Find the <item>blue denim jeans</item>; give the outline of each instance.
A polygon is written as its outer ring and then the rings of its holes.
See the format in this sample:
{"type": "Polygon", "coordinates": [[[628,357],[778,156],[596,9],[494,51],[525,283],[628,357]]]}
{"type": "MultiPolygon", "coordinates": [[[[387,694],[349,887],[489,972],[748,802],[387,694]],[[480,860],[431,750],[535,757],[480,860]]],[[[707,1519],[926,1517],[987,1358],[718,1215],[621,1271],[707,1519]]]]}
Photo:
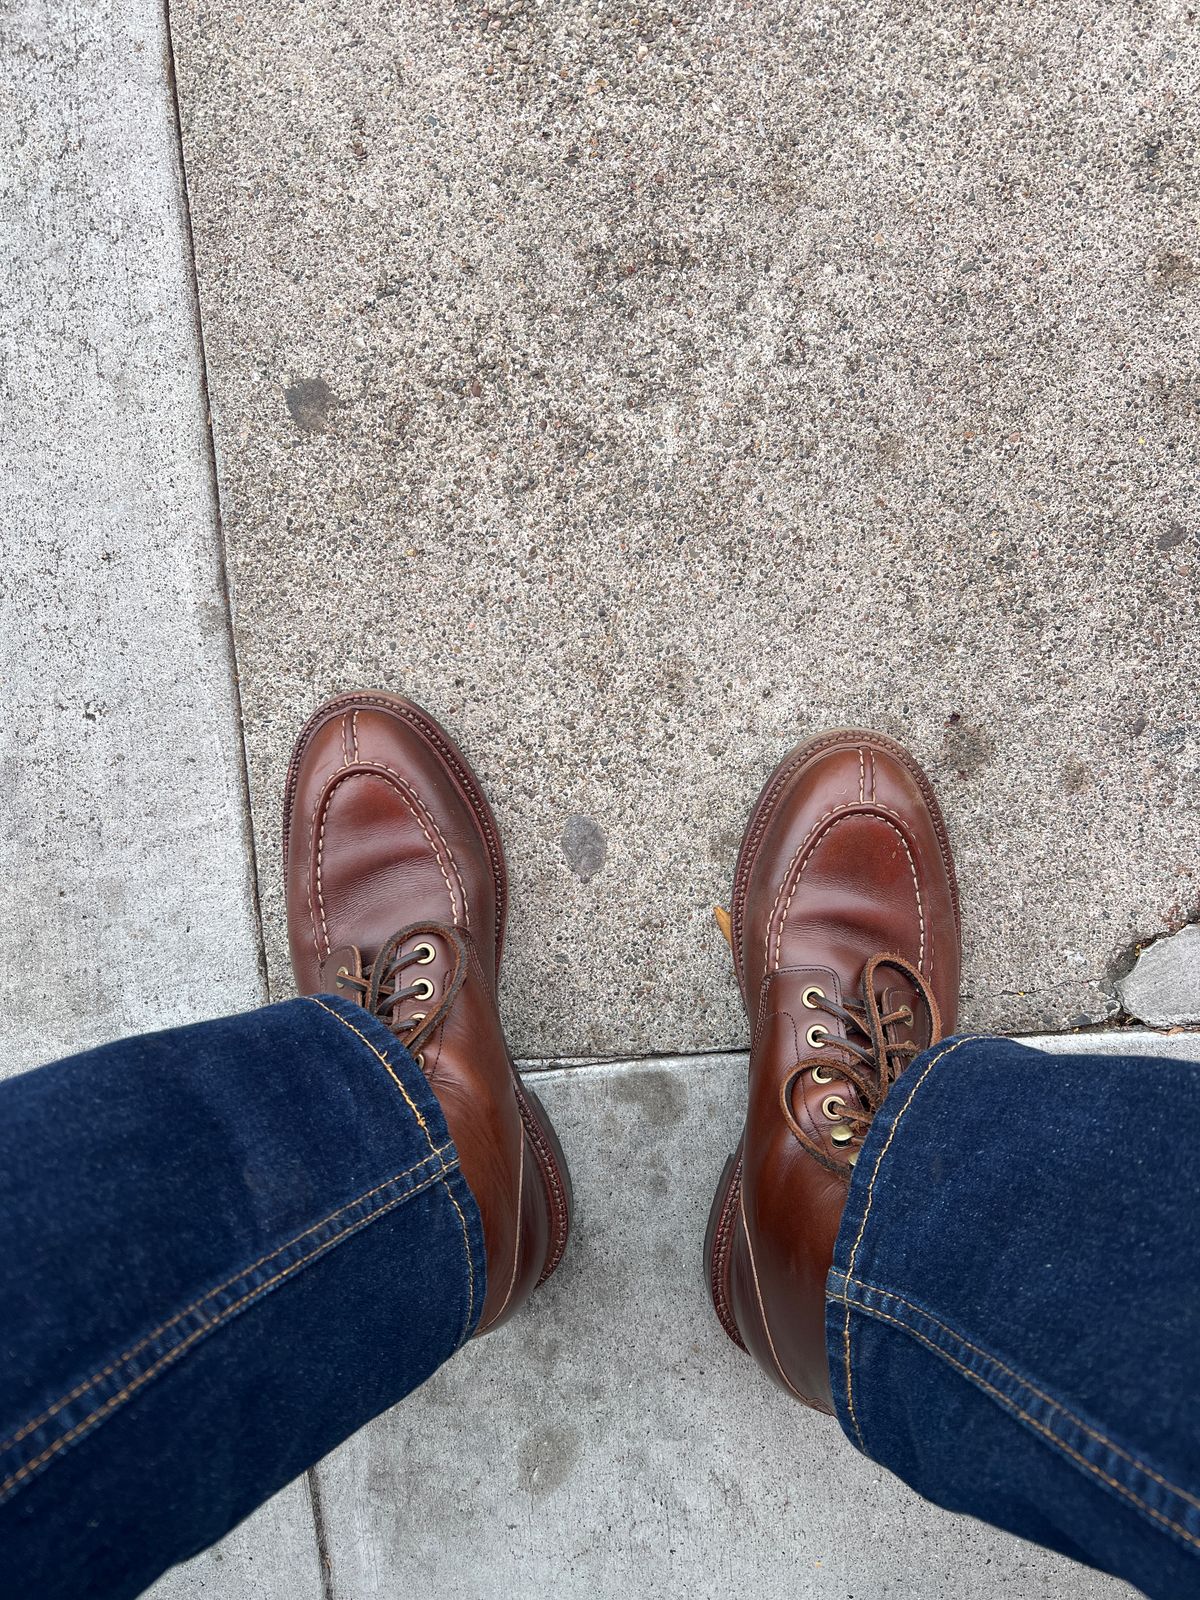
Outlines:
{"type": "MultiPolygon", "coordinates": [[[[486,1283],[480,1219],[428,1082],[383,1026],[344,1001],[321,998],[108,1046],[0,1084],[0,1600],[133,1597],[168,1567],[205,1547],[358,1427],[422,1382],[474,1331],[486,1283]]],[[[1200,1232],[1195,1221],[1200,1142],[1200,1069],[1175,1063],[1041,1054],[998,1039],[946,1043],[913,1063],[877,1118],[856,1168],[830,1279],[827,1335],[839,1418],[854,1443],[927,1496],[1129,1579],[1157,1598],[1200,1594],[1200,1232]]]]}
{"type": "Polygon", "coordinates": [[[1044,1054],[1002,1039],[957,1039],[915,1060],[878,1114],[856,1167],[829,1280],[827,1338],[838,1418],[853,1443],[933,1502],[968,1513],[1118,1576],[1163,1600],[1200,1596],[1200,1066],[1152,1059],[1044,1054]]]}
{"type": "Polygon", "coordinates": [[[7,1600],[135,1596],[169,1566],[203,1549],[365,1422],[422,1382],[473,1332],[483,1301],[486,1269],[479,1211],[460,1171],[441,1111],[422,1073],[382,1024],[343,1000],[322,998],[124,1041],[0,1083],[0,1596],[7,1600]]]}

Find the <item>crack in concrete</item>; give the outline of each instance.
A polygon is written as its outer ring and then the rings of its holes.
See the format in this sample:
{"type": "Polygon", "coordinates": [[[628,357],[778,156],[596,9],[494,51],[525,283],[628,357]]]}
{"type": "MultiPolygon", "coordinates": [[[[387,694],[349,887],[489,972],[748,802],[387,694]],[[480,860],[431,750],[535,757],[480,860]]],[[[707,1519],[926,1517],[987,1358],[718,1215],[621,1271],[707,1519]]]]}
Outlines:
{"type": "Polygon", "coordinates": [[[163,0],[164,38],[164,67],[173,116],[177,175],[185,241],[186,272],[199,360],[201,397],[206,445],[205,466],[214,521],[218,587],[224,604],[224,621],[229,650],[229,686],[238,729],[239,780],[241,789],[243,842],[247,859],[247,878],[257,938],[257,970],[262,999],[269,1002],[270,994],[255,835],[252,820],[249,768],[232,597],[228,577],[227,543],[221,503],[208,371],[208,360],[200,308],[191,205],[183,143],[181,115],[169,0],[163,0]]]}

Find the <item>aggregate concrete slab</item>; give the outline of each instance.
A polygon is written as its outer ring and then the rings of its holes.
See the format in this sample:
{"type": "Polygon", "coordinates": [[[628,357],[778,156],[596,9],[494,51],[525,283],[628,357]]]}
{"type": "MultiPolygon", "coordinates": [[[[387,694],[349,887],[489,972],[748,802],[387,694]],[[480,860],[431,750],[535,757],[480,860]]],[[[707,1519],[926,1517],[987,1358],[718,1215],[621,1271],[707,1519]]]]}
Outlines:
{"type": "MultiPolygon", "coordinates": [[[[383,1600],[406,1592],[465,1600],[541,1600],[550,1594],[569,1600],[707,1600],[724,1594],[787,1600],[797,1596],[1000,1600],[1107,1600],[1132,1593],[1125,1586],[976,1522],[934,1509],[855,1451],[835,1423],[783,1400],[718,1327],[702,1281],[701,1244],[715,1181],[740,1129],[746,1065],[743,1055],[544,1070],[534,1080],[564,1140],[578,1198],[575,1236],[558,1274],[513,1323],[462,1350],[424,1387],[343,1445],[318,1468],[332,1599],[383,1600]]],[[[1090,1050],[1156,1054],[1155,1036],[1108,1034],[1087,1039],[1090,1050]]],[[[1200,1037],[1190,1036],[1180,1054],[1200,1062],[1200,1037]]]]}
{"type": "MultiPolygon", "coordinates": [[[[0,687],[7,711],[0,728],[5,805],[0,844],[6,910],[0,929],[0,1075],[131,1032],[187,1022],[259,1004],[264,994],[226,605],[220,580],[218,534],[163,9],[152,0],[75,0],[66,6],[33,2],[5,10],[7,72],[0,96],[8,156],[0,193],[0,344],[6,437],[0,492],[6,556],[1,569],[0,687]]],[[[323,1593],[307,1485],[297,1482],[227,1540],[163,1582],[161,1594],[226,1600],[320,1600],[323,1593]]]]}
{"type": "Polygon", "coordinates": [[[515,899],[506,1007],[516,1049],[541,1057],[726,1047],[744,1043],[743,1019],[709,907],[725,900],[743,819],[771,765],[799,737],[839,723],[876,726],[909,742],[939,784],[963,872],[967,937],[965,1022],[984,1029],[1057,1028],[1115,1011],[1109,974],[1121,952],[1195,911],[1200,814],[1195,590],[1200,554],[1194,464],[1200,264],[1195,166],[1200,30],[1185,3],[992,7],[928,0],[617,6],[598,0],[408,6],[175,0],[172,9],[274,985],[288,987],[277,874],[278,800],[288,746],[301,716],[331,689],[376,684],[418,697],[449,722],[483,773],[510,844],[515,899]]]}

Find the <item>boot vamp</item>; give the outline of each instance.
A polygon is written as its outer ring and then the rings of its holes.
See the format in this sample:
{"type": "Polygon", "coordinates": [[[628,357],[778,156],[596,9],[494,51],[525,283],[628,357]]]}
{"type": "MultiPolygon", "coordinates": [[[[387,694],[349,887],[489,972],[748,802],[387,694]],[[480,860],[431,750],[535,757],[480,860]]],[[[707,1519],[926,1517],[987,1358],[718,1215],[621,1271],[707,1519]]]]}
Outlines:
{"type": "MultiPolygon", "coordinates": [[[[833,974],[813,967],[770,980],[761,1015],[760,1033],[752,1056],[749,1104],[742,1160],[742,1202],[748,1251],[739,1258],[747,1282],[733,1285],[736,1300],[748,1303],[739,1320],[744,1330],[754,1329],[757,1311],[765,1324],[767,1350],[755,1352],[806,1400],[822,1401],[828,1388],[824,1352],[825,1284],[847,1191],[847,1178],[820,1165],[799,1143],[782,1113],[779,1097],[796,1063],[812,1053],[805,1045],[808,1012],[800,1011],[799,994],[813,982],[833,990],[833,974]]],[[[789,1095],[794,1117],[817,1139],[823,1138],[819,1099],[839,1089],[836,1081],[821,1089],[801,1078],[789,1095]]],[[[837,1071],[831,1053],[830,1072],[837,1071]]]]}
{"type": "Polygon", "coordinates": [[[786,794],[775,808],[754,857],[748,877],[739,940],[746,1001],[754,1025],[764,977],[783,968],[813,965],[837,969],[847,994],[856,991],[865,961],[879,953],[899,954],[918,967],[932,984],[942,1015],[944,1031],[952,1031],[956,1018],[959,971],[958,914],[938,828],[913,774],[887,750],[864,747],[826,753],[794,774],[786,794]]]}
{"type": "Polygon", "coordinates": [[[473,810],[447,764],[421,731],[386,709],[366,706],[331,715],[310,737],[297,764],[287,815],[289,935],[298,988],[312,993],[321,985],[321,967],[332,948],[357,945],[367,963],[399,924],[426,920],[446,923],[469,933],[492,968],[496,958],[497,873],[473,810]]]}

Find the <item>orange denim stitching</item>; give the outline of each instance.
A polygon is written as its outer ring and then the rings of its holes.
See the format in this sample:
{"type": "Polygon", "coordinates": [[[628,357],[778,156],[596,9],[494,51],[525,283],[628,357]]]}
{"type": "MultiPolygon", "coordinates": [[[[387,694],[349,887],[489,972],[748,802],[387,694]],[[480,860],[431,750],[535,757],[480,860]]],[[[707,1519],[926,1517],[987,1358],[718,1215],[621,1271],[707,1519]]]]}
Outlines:
{"type": "Polygon", "coordinates": [[[469,1234],[464,1214],[443,1173],[442,1179],[446,1192],[458,1215],[463,1237],[463,1245],[469,1280],[469,1303],[459,1340],[460,1345],[464,1340],[474,1314],[475,1286],[474,1263],[469,1234]]]}
{"type": "Polygon", "coordinates": [[[311,1002],[333,1017],[358,1038],[384,1067],[408,1105],[426,1138],[432,1152],[435,1148],[433,1140],[423,1116],[401,1081],[387,1057],[369,1041],[362,1032],[338,1012],[328,1005],[319,996],[308,996],[311,1002]]]}
{"type": "Polygon", "coordinates": [[[1101,1470],[1047,1427],[1036,1420],[1016,1402],[904,1321],[874,1308],[868,1309],[856,1301],[853,1305],[844,1295],[834,1296],[846,1305],[848,1320],[851,1309],[857,1309],[864,1315],[892,1323],[920,1342],[990,1394],[1004,1407],[1012,1410],[1024,1421],[1107,1485],[1130,1500],[1141,1510],[1178,1534],[1200,1550],[1200,1540],[1187,1529],[1151,1506],[1132,1490],[1101,1470]]]}
{"type": "Polygon", "coordinates": [[[857,1278],[846,1280],[870,1293],[881,1294],[907,1307],[930,1322],[966,1349],[990,1362],[1055,1411],[1060,1412],[1074,1426],[1110,1451],[1126,1460],[1129,1464],[1165,1489],[1200,1509],[1200,1498],[1160,1475],[1156,1471],[1099,1431],[1091,1427],[1067,1407],[1029,1381],[988,1350],[979,1347],[925,1309],[893,1291],[881,1288],[857,1278]]]}
{"type": "MultiPolygon", "coordinates": [[[[912,1087],[904,1104],[897,1115],[882,1149],[876,1159],[869,1183],[867,1199],[857,1236],[851,1250],[847,1271],[847,1277],[852,1275],[858,1250],[864,1234],[873,1202],[874,1188],[882,1162],[890,1147],[902,1120],[919,1089],[931,1071],[941,1060],[961,1047],[967,1040],[962,1038],[939,1053],[929,1061],[912,1087]]],[[[843,1353],[845,1373],[847,1406],[860,1447],[865,1452],[865,1442],[853,1403],[850,1330],[851,1326],[850,1308],[847,1304],[843,1337],[843,1353]]]]}
{"type": "MultiPolygon", "coordinates": [[[[401,1081],[387,1057],[373,1045],[359,1029],[317,996],[308,996],[310,1000],[352,1032],[368,1049],[384,1067],[405,1100],[424,1133],[432,1151],[436,1148],[424,1118],[401,1081]]],[[[475,1272],[469,1233],[464,1215],[457,1199],[446,1183],[446,1192],[458,1215],[462,1231],[469,1281],[469,1302],[463,1336],[470,1325],[474,1312],[475,1290],[475,1272]]]]}
{"type": "Polygon", "coordinates": [[[341,1231],[228,1306],[215,1318],[194,1331],[185,1339],[164,1354],[149,1368],[94,1410],[89,1416],[62,1435],[38,1455],[0,1483],[0,1496],[34,1472],[95,1422],[112,1413],[166,1366],[171,1364],[201,1338],[214,1331],[245,1305],[265,1293],[268,1289],[366,1226],[440,1181],[445,1183],[445,1170],[434,1174],[341,1231]]]}
{"type": "Polygon", "coordinates": [[[41,1414],[25,1424],[13,1435],[0,1444],[0,1454],[4,1453],[57,1414],[63,1407],[84,1395],[88,1390],[114,1373],[122,1364],[136,1356],[157,1338],[233,1284],[271,1261],[347,1211],[426,1165],[436,1156],[440,1158],[451,1145],[447,1144],[411,1167],[391,1177],[325,1217],[271,1252],[246,1266],[155,1328],[110,1364],[62,1397],[41,1414]]]}

